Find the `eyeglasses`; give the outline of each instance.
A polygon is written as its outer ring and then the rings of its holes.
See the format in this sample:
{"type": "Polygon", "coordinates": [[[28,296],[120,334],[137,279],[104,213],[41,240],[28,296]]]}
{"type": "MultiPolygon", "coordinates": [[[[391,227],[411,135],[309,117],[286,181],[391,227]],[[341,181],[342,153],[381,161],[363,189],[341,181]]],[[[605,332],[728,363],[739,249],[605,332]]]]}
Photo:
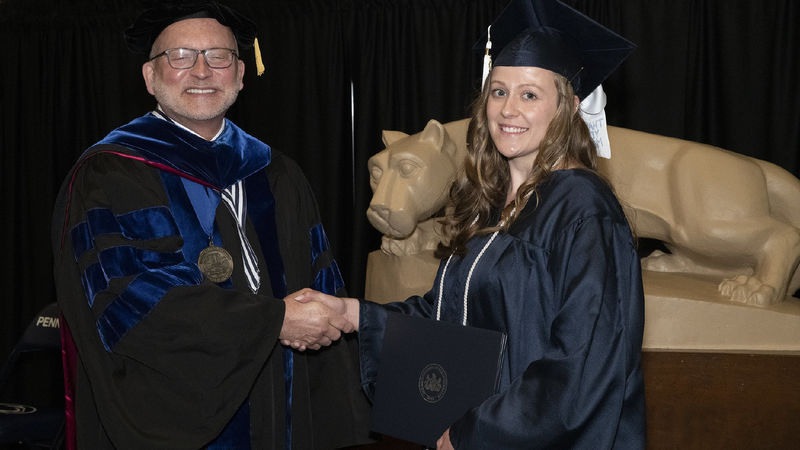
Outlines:
{"type": "Polygon", "coordinates": [[[229,68],[238,56],[234,49],[222,48],[212,48],[201,50],[186,48],[172,48],[164,51],[152,57],[150,61],[165,55],[169,64],[174,69],[190,69],[195,65],[199,54],[203,54],[206,64],[211,68],[220,69],[229,68]]]}

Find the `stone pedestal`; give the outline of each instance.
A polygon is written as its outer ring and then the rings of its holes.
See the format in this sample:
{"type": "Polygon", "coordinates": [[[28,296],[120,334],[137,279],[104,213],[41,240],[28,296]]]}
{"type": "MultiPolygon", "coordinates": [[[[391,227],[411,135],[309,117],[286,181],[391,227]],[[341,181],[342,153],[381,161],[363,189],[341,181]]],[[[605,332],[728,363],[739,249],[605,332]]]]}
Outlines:
{"type": "Polygon", "coordinates": [[[800,412],[800,315],[800,299],[790,297],[780,304],[765,308],[732,303],[718,294],[716,287],[719,280],[699,275],[662,273],[645,271],[643,275],[646,305],[643,362],[647,407],[648,449],[771,448],[793,448],[800,440],[800,429],[796,425],[800,412]]]}
{"type": "Polygon", "coordinates": [[[662,351],[772,353],[777,354],[800,355],[800,299],[789,297],[783,302],[770,307],[759,307],[733,303],[717,293],[717,279],[694,274],[675,274],[643,271],[645,291],[645,332],[643,346],[644,351],[662,351]]]}
{"type": "Polygon", "coordinates": [[[380,303],[386,303],[394,301],[402,301],[413,295],[422,295],[431,289],[439,264],[439,260],[433,256],[433,251],[424,251],[415,255],[399,256],[385,253],[379,249],[368,254],[365,288],[365,298],[380,303]]]}

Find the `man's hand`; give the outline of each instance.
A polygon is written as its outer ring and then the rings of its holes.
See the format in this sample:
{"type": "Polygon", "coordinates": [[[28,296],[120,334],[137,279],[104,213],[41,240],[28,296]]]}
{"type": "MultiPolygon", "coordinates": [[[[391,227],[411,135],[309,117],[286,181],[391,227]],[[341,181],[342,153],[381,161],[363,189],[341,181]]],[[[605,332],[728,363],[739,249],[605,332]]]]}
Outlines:
{"type": "Polygon", "coordinates": [[[317,302],[302,303],[294,299],[304,291],[300,291],[290,295],[283,299],[286,307],[283,325],[279,337],[282,343],[289,343],[293,348],[303,351],[307,349],[315,350],[328,345],[341,337],[341,332],[353,332],[353,326],[342,314],[333,310],[324,304],[317,302]]]}
{"type": "Polygon", "coordinates": [[[342,315],[351,323],[354,329],[350,331],[357,331],[359,324],[359,303],[357,299],[351,298],[341,298],[310,289],[305,289],[299,292],[296,300],[304,303],[313,302],[319,302],[342,315]]]}
{"type": "MultiPolygon", "coordinates": [[[[359,305],[358,300],[351,298],[341,298],[322,293],[311,289],[307,288],[285,297],[284,301],[292,300],[296,303],[308,305],[316,304],[325,307],[333,313],[337,318],[337,322],[331,322],[332,326],[345,333],[349,333],[358,330],[359,314],[359,305]],[[338,319],[339,317],[343,317],[347,323],[344,327],[338,319]]],[[[308,340],[285,339],[282,334],[280,338],[282,344],[298,350],[313,349],[319,349],[319,345],[309,344],[308,340]]],[[[323,340],[314,344],[330,345],[330,343],[325,344],[323,340]]]]}

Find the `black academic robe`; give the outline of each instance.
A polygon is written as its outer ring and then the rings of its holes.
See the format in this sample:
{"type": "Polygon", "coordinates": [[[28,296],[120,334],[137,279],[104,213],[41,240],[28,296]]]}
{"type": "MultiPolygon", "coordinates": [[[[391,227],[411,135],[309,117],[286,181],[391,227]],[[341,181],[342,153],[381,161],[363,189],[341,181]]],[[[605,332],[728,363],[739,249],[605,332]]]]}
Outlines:
{"type": "Polygon", "coordinates": [[[362,302],[360,310],[360,338],[362,380],[368,392],[373,389],[380,352],[380,344],[387,309],[435,319],[443,273],[441,320],[462,323],[465,289],[468,282],[467,325],[507,332],[508,344],[498,392],[468,412],[450,426],[450,438],[456,449],[612,448],[641,449],[645,447],[645,412],[641,354],[644,303],[639,259],[622,209],[607,185],[591,172],[576,169],[557,171],[537,189],[538,199],[532,198],[508,232],[475,237],[468,242],[466,256],[443,260],[431,291],[424,296],[386,305],[362,302]]]}
{"type": "Polygon", "coordinates": [[[74,408],[75,438],[80,449],[127,448],[284,448],[289,438],[296,449],[329,449],[368,441],[368,404],[358,384],[357,342],[345,338],[318,352],[297,353],[287,350],[277,342],[284,315],[282,296],[307,286],[342,294],[343,283],[322,227],[312,191],[295,163],[227,122],[223,134],[212,144],[154,115],[146,115],[116,130],[82,156],[66,179],[56,202],[53,227],[54,269],[59,304],[77,354],[73,355],[68,404],[74,408]],[[246,235],[257,257],[261,283],[255,295],[248,287],[243,269],[242,249],[235,219],[219,199],[219,191],[241,179],[245,180],[248,215],[246,235]],[[218,284],[205,279],[197,265],[197,255],[212,240],[231,254],[235,265],[232,278],[218,284]],[[287,415],[287,394],[291,390],[291,412],[287,415]]]}

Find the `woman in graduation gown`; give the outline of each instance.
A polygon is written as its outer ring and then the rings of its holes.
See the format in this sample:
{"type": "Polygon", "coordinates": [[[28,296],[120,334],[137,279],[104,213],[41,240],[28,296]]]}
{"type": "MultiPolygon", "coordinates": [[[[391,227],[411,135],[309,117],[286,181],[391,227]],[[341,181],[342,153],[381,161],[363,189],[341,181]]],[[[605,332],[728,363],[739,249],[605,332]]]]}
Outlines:
{"type": "Polygon", "coordinates": [[[498,57],[474,107],[468,138],[469,153],[464,170],[450,191],[453,211],[444,224],[445,243],[438,249],[442,259],[434,284],[429,293],[386,305],[349,299],[339,304],[359,330],[362,382],[369,395],[375,382],[387,310],[502,331],[509,339],[498,392],[456,420],[438,441],[439,448],[497,449],[528,448],[645,448],[645,417],[641,351],[643,328],[643,294],[639,261],[629,224],[609,184],[596,173],[596,150],[588,129],[580,114],[579,105],[619,64],[634,48],[629,42],[563,4],[550,1],[514,0],[489,30],[498,57]]]}

